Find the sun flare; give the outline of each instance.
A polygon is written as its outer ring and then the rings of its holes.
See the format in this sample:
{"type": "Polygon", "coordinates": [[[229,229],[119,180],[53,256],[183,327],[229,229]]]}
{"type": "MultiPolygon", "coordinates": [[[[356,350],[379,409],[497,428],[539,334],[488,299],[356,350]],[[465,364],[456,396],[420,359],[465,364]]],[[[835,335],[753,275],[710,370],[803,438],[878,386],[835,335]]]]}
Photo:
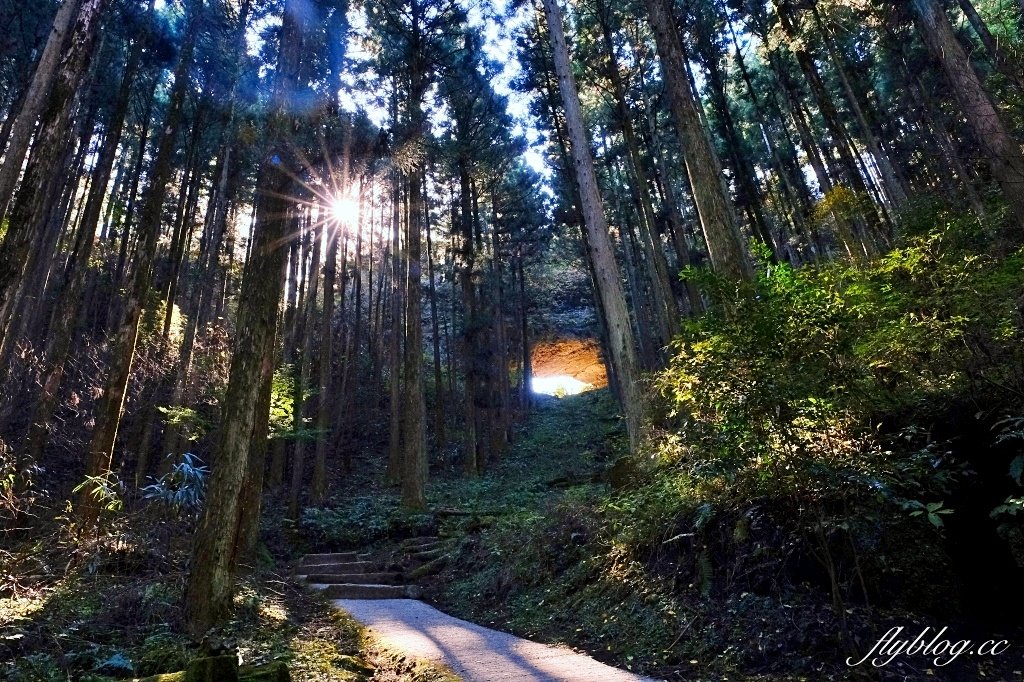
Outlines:
{"type": "Polygon", "coordinates": [[[357,222],[359,215],[359,206],[358,202],[350,198],[340,197],[334,197],[329,204],[329,209],[331,217],[342,224],[353,224],[357,222]]]}

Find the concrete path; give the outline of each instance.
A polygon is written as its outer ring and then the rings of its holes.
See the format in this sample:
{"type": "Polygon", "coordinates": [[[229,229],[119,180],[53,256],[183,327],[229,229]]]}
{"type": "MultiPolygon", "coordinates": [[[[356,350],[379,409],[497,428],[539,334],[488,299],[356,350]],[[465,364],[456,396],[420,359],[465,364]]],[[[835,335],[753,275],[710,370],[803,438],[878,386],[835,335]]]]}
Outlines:
{"type": "Polygon", "coordinates": [[[540,644],[452,617],[428,605],[414,599],[337,599],[332,602],[363,624],[387,647],[413,657],[442,662],[467,682],[653,682],[653,680],[608,666],[566,648],[540,644]]]}

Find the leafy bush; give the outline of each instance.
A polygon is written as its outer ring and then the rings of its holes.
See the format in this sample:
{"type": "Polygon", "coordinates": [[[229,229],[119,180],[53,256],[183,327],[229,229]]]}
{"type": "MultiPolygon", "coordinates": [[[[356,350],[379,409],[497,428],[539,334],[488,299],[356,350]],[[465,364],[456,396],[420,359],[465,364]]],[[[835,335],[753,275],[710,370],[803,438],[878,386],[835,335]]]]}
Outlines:
{"type": "Polygon", "coordinates": [[[113,513],[120,512],[124,506],[123,494],[124,495],[125,486],[114,471],[108,471],[102,474],[94,476],[89,475],[72,490],[73,495],[85,491],[95,500],[102,512],[113,513]]]}
{"type": "Polygon", "coordinates": [[[12,531],[19,522],[31,514],[31,510],[41,496],[45,496],[46,492],[38,488],[36,480],[41,468],[33,462],[20,461],[10,446],[0,440],[0,525],[5,533],[12,531]]]}
{"type": "MultiPolygon", "coordinates": [[[[311,421],[308,417],[302,420],[302,425],[297,428],[294,419],[294,409],[296,374],[294,365],[287,364],[276,369],[273,376],[270,409],[268,439],[290,439],[297,440],[301,439],[307,442],[314,442],[321,435],[319,431],[305,425],[311,421]]],[[[307,400],[315,394],[314,390],[307,387],[303,392],[303,401],[307,400]]]]}
{"type": "Polygon", "coordinates": [[[505,511],[485,524],[469,525],[443,580],[446,605],[471,618],[496,619],[520,633],[555,638],[639,664],[642,670],[707,677],[701,672],[800,673],[810,679],[843,678],[849,671],[828,669],[840,648],[872,642],[893,623],[926,615],[951,621],[968,613],[972,576],[959,573],[964,558],[994,574],[984,557],[966,556],[960,542],[964,534],[996,530],[1024,566],[1024,493],[1005,491],[1024,471],[1016,441],[1024,432],[1024,421],[1006,418],[981,445],[993,418],[1019,406],[1024,373],[1022,358],[1024,253],[997,254],[988,224],[921,205],[900,222],[905,231],[897,248],[869,263],[837,263],[796,269],[761,255],[755,283],[739,286],[703,270],[687,270],[682,276],[699,282],[713,303],[707,316],[687,322],[673,346],[671,364],[653,381],[662,396],[645,451],[656,466],[635,468],[631,484],[611,490],[573,487],[556,504],[527,485],[538,468],[581,450],[585,429],[600,425],[599,417],[563,401],[590,418],[588,427],[568,421],[559,404],[533,416],[528,437],[518,440],[503,467],[523,465],[517,480],[487,479],[459,490],[470,507],[505,511]],[[1003,445],[994,473],[975,472],[968,466],[988,457],[992,440],[1003,445]],[[999,496],[977,505],[981,477],[999,477],[999,496]]]}
{"type": "Polygon", "coordinates": [[[164,415],[163,418],[166,426],[176,428],[183,440],[190,442],[196,442],[212,429],[212,423],[201,415],[196,409],[180,406],[158,406],[157,410],[164,415]]]}
{"type": "Polygon", "coordinates": [[[786,264],[763,263],[750,290],[731,289],[707,273],[686,273],[706,279],[718,303],[706,317],[688,321],[673,346],[674,359],[656,381],[675,421],[671,428],[688,447],[660,448],[662,460],[684,462],[698,475],[723,476],[745,496],[784,490],[816,488],[827,473],[837,485],[852,475],[877,488],[886,476],[903,477],[875,430],[876,416],[944,403],[980,382],[1000,384],[1020,361],[1021,320],[1016,298],[1024,286],[1024,252],[1001,261],[957,247],[958,231],[954,227],[909,239],[906,244],[867,266],[836,263],[820,268],[795,269],[786,264]]]}
{"type": "Polygon", "coordinates": [[[144,498],[163,505],[177,517],[197,514],[201,506],[208,469],[200,464],[200,460],[193,453],[184,453],[180,462],[175,463],[170,471],[156,479],[154,483],[142,488],[141,492],[144,498]]]}
{"type": "Polygon", "coordinates": [[[433,517],[429,515],[410,513],[401,508],[399,501],[396,497],[368,496],[349,499],[343,506],[331,508],[307,508],[303,510],[300,526],[316,547],[324,549],[353,549],[363,547],[388,537],[407,537],[435,531],[433,517]]]}
{"type": "MultiPolygon", "coordinates": [[[[739,287],[705,271],[686,271],[683,276],[700,280],[714,301],[709,314],[687,322],[672,347],[673,358],[655,382],[666,403],[666,413],[649,444],[649,453],[662,467],[641,484],[609,498],[601,507],[611,534],[609,542],[706,595],[746,590],[779,595],[807,581],[831,594],[840,639],[848,640],[847,608],[850,601],[895,603],[912,593],[917,605],[943,606],[939,588],[951,579],[937,536],[957,509],[946,504],[959,478],[968,473],[927,431],[913,426],[948,410],[966,395],[993,405],[1020,388],[1022,323],[1018,297],[1024,288],[1024,251],[1001,258],[977,253],[977,225],[949,222],[940,229],[909,235],[899,247],[870,263],[839,263],[797,269],[761,258],[754,283],[739,287]]],[[[1005,520],[1015,515],[1013,497],[997,511],[1005,520]]]]}

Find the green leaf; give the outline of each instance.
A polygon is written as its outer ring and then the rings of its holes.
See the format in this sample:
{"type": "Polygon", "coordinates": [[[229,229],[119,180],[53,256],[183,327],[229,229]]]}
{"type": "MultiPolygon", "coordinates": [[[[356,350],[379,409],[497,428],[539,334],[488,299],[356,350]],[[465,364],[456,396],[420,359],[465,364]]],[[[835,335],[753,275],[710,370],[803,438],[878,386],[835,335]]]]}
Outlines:
{"type": "Polygon", "coordinates": [[[1009,474],[1019,486],[1021,484],[1021,480],[1024,475],[1024,455],[1019,455],[1012,460],[1009,470],[1009,474]]]}

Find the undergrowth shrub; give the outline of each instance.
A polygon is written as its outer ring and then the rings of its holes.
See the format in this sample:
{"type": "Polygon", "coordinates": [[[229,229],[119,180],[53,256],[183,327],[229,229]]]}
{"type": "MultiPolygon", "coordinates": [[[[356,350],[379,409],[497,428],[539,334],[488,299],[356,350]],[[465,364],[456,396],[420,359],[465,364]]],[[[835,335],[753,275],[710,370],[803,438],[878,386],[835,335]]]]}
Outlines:
{"type": "MultiPolygon", "coordinates": [[[[754,283],[741,287],[703,271],[686,271],[713,299],[709,314],[687,322],[671,348],[671,364],[652,383],[662,396],[645,451],[655,465],[630,469],[631,483],[611,490],[572,488],[558,501],[535,505],[521,484],[515,494],[481,486],[478,497],[511,511],[465,536],[448,570],[448,602],[481,619],[498,617],[524,635],[570,639],[575,644],[647,670],[686,676],[710,672],[801,673],[809,679],[845,679],[844,653],[876,640],[893,623],[928,615],[954,623],[970,598],[955,565],[957,527],[980,522],[958,503],[981,477],[961,446],[976,433],[934,427],[950,414],[986,431],[995,419],[1021,413],[1024,252],[990,254],[991,229],[983,223],[926,208],[901,224],[907,227],[897,247],[869,263],[834,263],[797,269],[761,256],[754,283]],[[518,503],[498,505],[489,496],[506,496],[518,503]]],[[[1020,548],[1024,495],[1019,490],[992,511],[991,523],[1007,544],[1020,548]]],[[[566,423],[555,422],[550,433],[534,425],[538,453],[551,450],[566,423]]],[[[1024,477],[1024,456],[1016,452],[997,473],[1010,481],[1024,477]]],[[[1006,418],[1000,439],[1017,442],[1024,423],[1006,418]]]]}
{"type": "Polygon", "coordinates": [[[648,564],[704,595],[741,590],[778,595],[803,583],[818,585],[830,593],[841,637],[846,638],[848,603],[898,603],[910,594],[918,605],[947,608],[948,562],[937,539],[951,510],[945,502],[958,480],[971,472],[914,422],[943,411],[967,394],[992,403],[1018,389],[1022,383],[1020,291],[1024,291],[1024,250],[999,258],[979,252],[977,223],[949,221],[940,228],[906,236],[901,245],[871,263],[838,262],[799,269],[761,257],[755,282],[739,288],[703,271],[687,271],[684,276],[701,280],[715,303],[707,315],[687,321],[673,345],[670,365],[655,379],[668,411],[648,449],[661,468],[649,480],[606,501],[602,508],[615,539],[648,564]]]}
{"type": "Polygon", "coordinates": [[[386,538],[402,538],[430,534],[436,530],[436,522],[431,515],[413,513],[403,509],[397,497],[368,496],[348,499],[340,506],[328,508],[307,508],[303,510],[300,527],[316,548],[324,550],[358,549],[386,538]]]}
{"type": "Polygon", "coordinates": [[[706,316],[688,321],[673,346],[673,358],[656,383],[669,405],[678,447],[659,447],[661,461],[683,465],[705,485],[719,477],[729,482],[729,489],[744,497],[817,488],[857,480],[875,490],[906,480],[905,462],[896,463],[873,421],[880,415],[942,404],[963,393],[1020,379],[1022,327],[1019,294],[1024,288],[1024,250],[1001,260],[968,250],[955,224],[915,238],[869,265],[834,263],[815,269],[763,262],[751,290],[731,290],[704,272],[718,303],[706,316]]]}

